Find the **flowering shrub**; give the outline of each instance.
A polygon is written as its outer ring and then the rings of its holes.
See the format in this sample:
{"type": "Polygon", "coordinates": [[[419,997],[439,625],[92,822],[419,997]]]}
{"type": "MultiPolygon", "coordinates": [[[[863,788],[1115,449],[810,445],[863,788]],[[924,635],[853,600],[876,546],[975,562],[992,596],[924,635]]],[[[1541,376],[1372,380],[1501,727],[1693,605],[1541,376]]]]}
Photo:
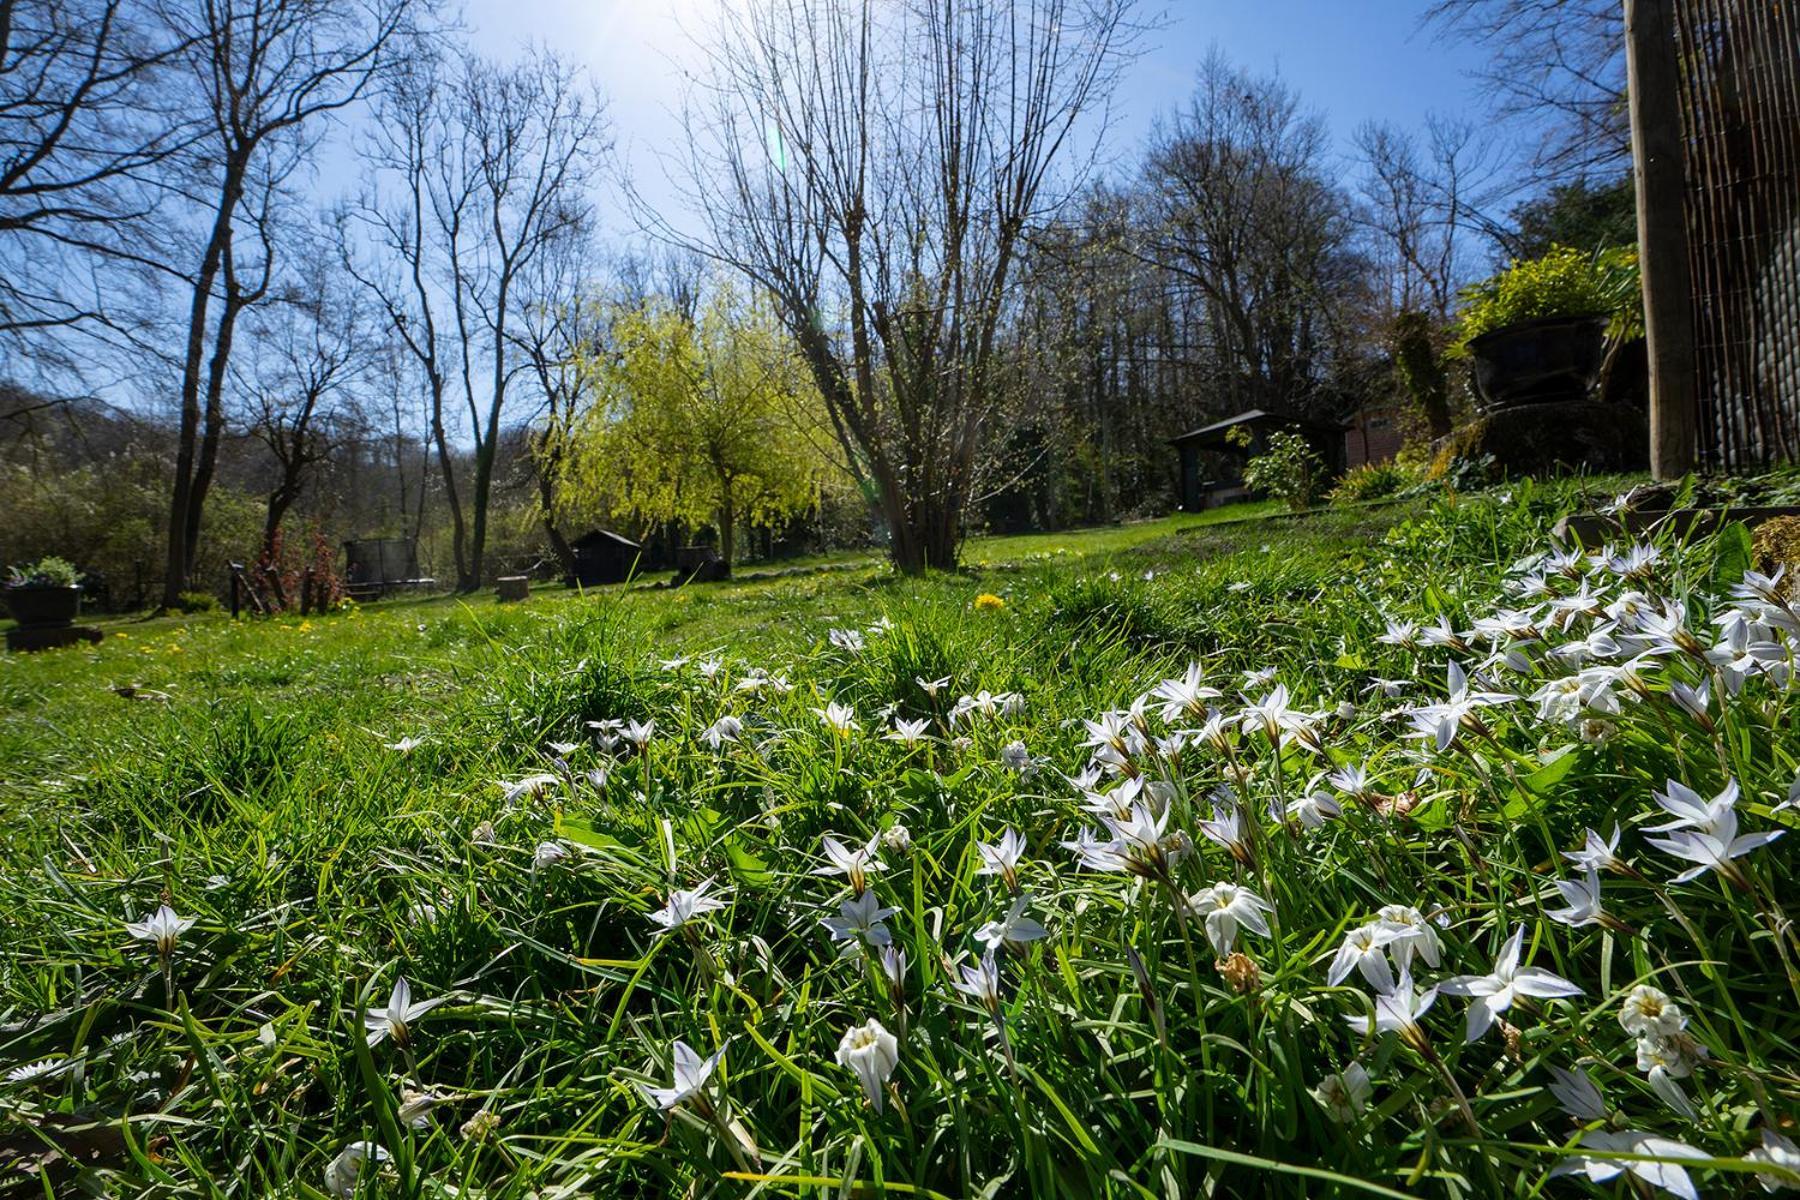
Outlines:
{"type": "MultiPolygon", "coordinates": [[[[169,1131],[156,1168],[163,1192],[200,1194],[241,1166],[246,1189],[491,1195],[802,1194],[1055,1196],[1734,1194],[1795,1184],[1800,945],[1792,923],[1797,609],[1782,580],[1742,568],[1730,538],[1570,547],[1543,537],[1555,506],[1520,484],[1508,495],[1435,503],[1356,552],[1278,543],[1179,573],[1109,578],[1107,593],[1169,588],[1162,642],[1124,641],[1014,578],[1007,623],[967,621],[966,594],[809,630],[788,655],[648,655],[622,610],[545,629],[532,614],[496,613],[462,636],[420,623],[416,636],[473,677],[468,708],[417,711],[407,736],[316,746],[310,723],[247,722],[210,752],[171,741],[154,775],[83,773],[85,815],[29,844],[0,881],[7,910],[39,916],[5,925],[13,1068],[0,1103],[27,1121],[69,1108],[169,1131]],[[203,794],[221,799],[216,820],[141,832],[151,873],[91,861],[163,793],[168,814],[203,794]],[[463,761],[499,777],[428,811],[463,761]],[[1311,552],[1340,573],[1301,574],[1311,552]]],[[[123,1156],[95,1170],[126,1191],[143,1168],[123,1156]]]]}
{"type": "Polygon", "coordinates": [[[323,612],[336,611],[346,598],[344,583],[338,569],[337,555],[319,527],[315,525],[310,529],[312,601],[315,609],[323,612]]]}
{"type": "Polygon", "coordinates": [[[1252,488],[1272,498],[1284,501],[1291,509],[1301,510],[1317,502],[1328,483],[1324,463],[1303,436],[1287,431],[1275,431],[1269,434],[1265,453],[1249,459],[1244,472],[1244,481],[1252,488]]]}
{"type": "Polygon", "coordinates": [[[270,611],[335,611],[347,597],[335,552],[316,523],[306,530],[305,550],[287,543],[285,527],[278,527],[257,561],[251,577],[262,585],[263,599],[270,611]]]}

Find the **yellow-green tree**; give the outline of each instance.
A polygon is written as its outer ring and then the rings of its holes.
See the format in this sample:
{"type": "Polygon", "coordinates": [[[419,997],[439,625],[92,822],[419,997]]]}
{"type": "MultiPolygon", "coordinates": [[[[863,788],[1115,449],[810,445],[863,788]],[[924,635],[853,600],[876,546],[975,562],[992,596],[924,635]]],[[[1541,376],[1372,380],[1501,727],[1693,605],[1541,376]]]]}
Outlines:
{"type": "Polygon", "coordinates": [[[562,503],[572,510],[603,510],[652,522],[675,521],[716,528],[724,562],[732,562],[738,522],[777,523],[816,503],[831,463],[823,451],[825,412],[805,367],[785,333],[766,308],[720,286],[693,319],[664,301],[652,300],[614,313],[608,339],[583,355],[580,366],[593,380],[594,403],[573,422],[563,469],[562,503]]]}

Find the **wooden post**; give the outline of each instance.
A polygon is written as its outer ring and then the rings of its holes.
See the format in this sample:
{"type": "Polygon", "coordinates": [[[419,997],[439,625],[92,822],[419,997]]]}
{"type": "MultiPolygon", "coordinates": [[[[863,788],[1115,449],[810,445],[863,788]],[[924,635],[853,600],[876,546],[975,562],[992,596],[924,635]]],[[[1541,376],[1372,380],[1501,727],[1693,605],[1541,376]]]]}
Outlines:
{"type": "Polygon", "coordinates": [[[1630,113],[1635,176],[1639,253],[1645,309],[1649,371],[1650,456],[1652,473],[1659,480],[1679,478],[1695,465],[1697,413],[1697,378],[1691,283],[1684,210],[1684,156],[1672,6],[1675,0],[1624,0],[1630,113]]]}

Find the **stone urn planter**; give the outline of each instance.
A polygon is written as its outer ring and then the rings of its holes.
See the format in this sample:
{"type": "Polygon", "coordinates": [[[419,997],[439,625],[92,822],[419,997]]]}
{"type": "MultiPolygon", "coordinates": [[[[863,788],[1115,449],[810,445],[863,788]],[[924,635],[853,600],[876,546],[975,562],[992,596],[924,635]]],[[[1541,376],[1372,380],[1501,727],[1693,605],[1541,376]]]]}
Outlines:
{"type": "Polygon", "coordinates": [[[30,629],[66,628],[72,625],[79,614],[81,591],[79,586],[26,584],[6,586],[3,591],[6,607],[20,627],[30,629]]]}
{"type": "Polygon", "coordinates": [[[91,626],[79,626],[74,623],[79,611],[81,590],[79,586],[50,585],[26,583],[9,585],[0,590],[0,595],[18,626],[6,632],[6,648],[15,651],[31,651],[57,648],[83,642],[98,644],[104,639],[101,630],[91,626]]]}
{"type": "Polygon", "coordinates": [[[1603,314],[1538,318],[1501,328],[1469,340],[1473,383],[1483,410],[1489,412],[1526,405],[1585,401],[1605,362],[1605,334],[1610,319],[1603,314]]]}

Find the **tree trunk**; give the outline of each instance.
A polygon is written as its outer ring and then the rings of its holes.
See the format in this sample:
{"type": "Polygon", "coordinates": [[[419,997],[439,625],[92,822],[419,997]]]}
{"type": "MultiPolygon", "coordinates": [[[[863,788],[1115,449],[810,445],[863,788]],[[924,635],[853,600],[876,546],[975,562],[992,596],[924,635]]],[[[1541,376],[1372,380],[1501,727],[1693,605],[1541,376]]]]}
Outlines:
{"type": "Polygon", "coordinates": [[[232,216],[241,193],[246,162],[236,155],[225,164],[225,176],[211,234],[195,278],[189,317],[180,393],[181,415],[167,535],[168,543],[161,608],[175,609],[183,592],[187,590],[193,557],[189,544],[190,530],[198,527],[200,506],[204,496],[195,496],[195,470],[201,421],[201,374],[212,294],[231,236],[232,216]]]}
{"type": "MultiPolygon", "coordinates": [[[[468,583],[470,576],[467,566],[466,534],[463,510],[455,485],[453,461],[443,420],[443,386],[441,380],[434,377],[432,381],[432,432],[440,464],[447,504],[451,514],[453,555],[458,591],[472,591],[475,586],[468,583]]],[[[425,488],[421,479],[419,527],[422,529],[425,488]]]]}
{"type": "Polygon", "coordinates": [[[717,517],[720,539],[720,552],[725,576],[730,576],[735,556],[735,508],[729,480],[725,480],[723,491],[723,500],[717,517]]]}
{"type": "Polygon", "coordinates": [[[223,430],[222,393],[235,331],[235,324],[245,305],[231,277],[231,249],[228,243],[225,256],[227,287],[208,371],[207,389],[202,437],[194,469],[185,535],[186,563],[185,576],[191,578],[196,562],[204,505],[215,471],[218,452],[223,430]]]}
{"type": "Polygon", "coordinates": [[[491,484],[496,452],[494,437],[490,435],[477,450],[472,500],[472,518],[466,574],[459,581],[458,591],[473,592],[481,587],[491,484]]]}
{"type": "MultiPolygon", "coordinates": [[[[425,446],[422,450],[419,482],[417,493],[418,500],[413,518],[411,536],[415,542],[421,537],[429,493],[428,480],[430,453],[429,448],[425,446]]],[[[406,514],[403,509],[401,514],[403,529],[406,514]]]]}
{"type": "Polygon", "coordinates": [[[877,500],[882,514],[889,527],[890,557],[896,569],[907,575],[920,575],[931,565],[925,554],[923,532],[919,525],[919,509],[925,504],[923,500],[911,500],[896,478],[891,466],[883,458],[874,464],[874,476],[878,489],[877,500]]]}
{"type": "MultiPolygon", "coordinates": [[[[395,478],[398,490],[398,526],[403,534],[406,530],[409,508],[405,456],[406,443],[403,434],[397,399],[399,389],[396,384],[395,389],[394,426],[394,450],[395,478]]],[[[421,491],[425,485],[421,477],[421,491]]]]}
{"type": "Polygon", "coordinates": [[[925,505],[921,518],[923,528],[918,536],[921,552],[922,570],[952,570],[957,567],[963,535],[963,520],[964,504],[960,499],[938,500],[934,499],[925,505]]]}
{"type": "Polygon", "coordinates": [[[281,582],[279,566],[275,561],[276,547],[280,528],[286,513],[297,494],[297,488],[293,488],[289,481],[285,481],[267,497],[265,524],[259,561],[268,565],[265,575],[266,581],[274,595],[277,607],[284,610],[290,605],[281,582]]]}
{"type": "MultiPolygon", "coordinates": [[[[469,561],[469,574],[460,590],[472,592],[481,586],[491,488],[507,382],[506,357],[509,297],[512,283],[512,267],[510,263],[501,271],[494,308],[493,349],[490,395],[485,436],[477,429],[476,469],[473,498],[473,522],[469,561]]],[[[504,245],[496,216],[496,243],[504,245]]]]}
{"type": "Polygon", "coordinates": [[[547,538],[565,576],[574,577],[576,570],[575,556],[566,539],[558,527],[553,515],[554,486],[550,475],[540,468],[537,472],[538,480],[541,520],[547,538]]]}

